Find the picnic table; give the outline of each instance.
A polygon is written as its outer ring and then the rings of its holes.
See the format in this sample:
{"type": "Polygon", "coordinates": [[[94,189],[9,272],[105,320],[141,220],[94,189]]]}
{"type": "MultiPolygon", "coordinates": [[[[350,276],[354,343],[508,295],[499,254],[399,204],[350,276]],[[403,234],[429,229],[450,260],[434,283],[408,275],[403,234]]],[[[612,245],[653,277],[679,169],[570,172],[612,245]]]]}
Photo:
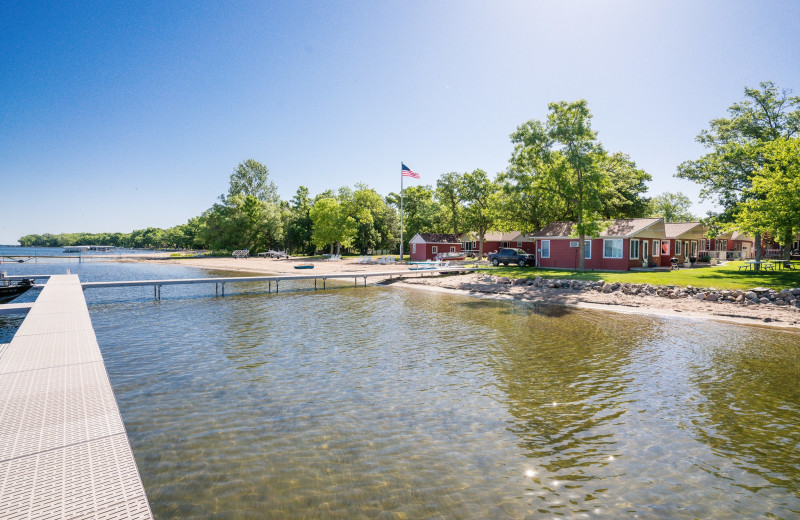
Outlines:
{"type": "Polygon", "coordinates": [[[766,270],[775,270],[775,265],[770,261],[764,261],[748,260],[738,267],[739,270],[755,270],[756,266],[760,265],[761,269],[766,270]]]}

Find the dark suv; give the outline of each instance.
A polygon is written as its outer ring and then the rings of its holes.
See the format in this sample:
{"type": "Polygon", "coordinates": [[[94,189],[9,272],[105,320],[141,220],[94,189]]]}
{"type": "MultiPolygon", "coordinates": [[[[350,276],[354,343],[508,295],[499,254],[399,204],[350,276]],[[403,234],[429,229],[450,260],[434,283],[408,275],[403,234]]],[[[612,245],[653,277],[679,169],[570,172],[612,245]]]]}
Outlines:
{"type": "Polygon", "coordinates": [[[526,265],[535,265],[535,256],[520,249],[510,248],[501,248],[498,253],[493,253],[488,256],[488,260],[495,266],[497,266],[501,263],[505,265],[516,264],[522,267],[526,265]]]}

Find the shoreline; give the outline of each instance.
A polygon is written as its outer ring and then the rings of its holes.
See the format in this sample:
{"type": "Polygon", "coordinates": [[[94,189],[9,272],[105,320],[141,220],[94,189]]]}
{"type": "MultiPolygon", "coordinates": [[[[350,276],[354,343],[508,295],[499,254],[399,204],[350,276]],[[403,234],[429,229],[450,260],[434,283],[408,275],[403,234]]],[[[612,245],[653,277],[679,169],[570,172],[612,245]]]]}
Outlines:
{"type": "MultiPolygon", "coordinates": [[[[674,299],[645,295],[632,295],[616,292],[608,294],[596,291],[577,291],[520,285],[496,283],[488,273],[472,273],[408,278],[392,282],[391,286],[499,300],[514,300],[532,303],[607,311],[622,313],[707,320],[795,332],[800,331],[800,308],[771,305],[744,306],[732,303],[700,301],[690,298],[674,299]]],[[[172,265],[180,265],[211,270],[268,274],[298,274],[293,265],[311,263],[316,267],[305,274],[327,274],[394,271],[399,266],[388,264],[360,264],[354,258],[337,261],[313,260],[297,258],[279,260],[259,258],[237,259],[224,257],[172,259],[168,257],[151,259],[127,259],[133,262],[149,262],[172,265]]],[[[375,282],[385,281],[381,278],[374,278],[375,282]]]]}

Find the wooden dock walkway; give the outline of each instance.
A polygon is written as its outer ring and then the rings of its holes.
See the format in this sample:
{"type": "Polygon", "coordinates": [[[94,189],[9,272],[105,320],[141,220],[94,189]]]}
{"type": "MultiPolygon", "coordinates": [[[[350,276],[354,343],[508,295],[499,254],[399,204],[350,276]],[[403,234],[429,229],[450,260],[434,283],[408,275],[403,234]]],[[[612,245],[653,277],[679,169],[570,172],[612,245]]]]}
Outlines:
{"type": "Polygon", "coordinates": [[[152,519],[151,512],[105,368],[77,275],[53,275],[48,281],[10,343],[0,347],[0,519],[68,519],[72,518],[123,519],[152,519]]]}

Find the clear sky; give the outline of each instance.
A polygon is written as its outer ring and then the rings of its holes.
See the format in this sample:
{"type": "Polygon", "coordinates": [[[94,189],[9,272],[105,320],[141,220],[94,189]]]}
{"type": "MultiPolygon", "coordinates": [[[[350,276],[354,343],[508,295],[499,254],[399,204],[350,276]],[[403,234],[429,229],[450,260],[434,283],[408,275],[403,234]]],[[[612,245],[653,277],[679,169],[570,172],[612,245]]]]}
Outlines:
{"type": "Polygon", "coordinates": [[[419,183],[434,184],[442,173],[482,168],[493,175],[507,167],[512,148],[508,135],[527,119],[545,119],[548,101],[587,99],[599,139],[609,151],[624,151],[653,176],[648,195],[681,190],[697,202],[693,211],[703,215],[712,205],[698,201],[699,186],[673,177],[678,163],[699,157],[704,151],[693,139],[713,118],[726,116],[727,107],[743,98],[743,89],[769,80],[800,94],[800,1],[612,1],[431,1],[141,2],[21,2],[4,0],[0,10],[0,244],[15,244],[19,237],[29,233],[110,232],[178,225],[208,209],[227,188],[230,174],[237,164],[251,157],[267,165],[283,199],[289,199],[302,184],[314,194],[363,181],[383,194],[399,190],[401,160],[423,176],[419,183]]]}

